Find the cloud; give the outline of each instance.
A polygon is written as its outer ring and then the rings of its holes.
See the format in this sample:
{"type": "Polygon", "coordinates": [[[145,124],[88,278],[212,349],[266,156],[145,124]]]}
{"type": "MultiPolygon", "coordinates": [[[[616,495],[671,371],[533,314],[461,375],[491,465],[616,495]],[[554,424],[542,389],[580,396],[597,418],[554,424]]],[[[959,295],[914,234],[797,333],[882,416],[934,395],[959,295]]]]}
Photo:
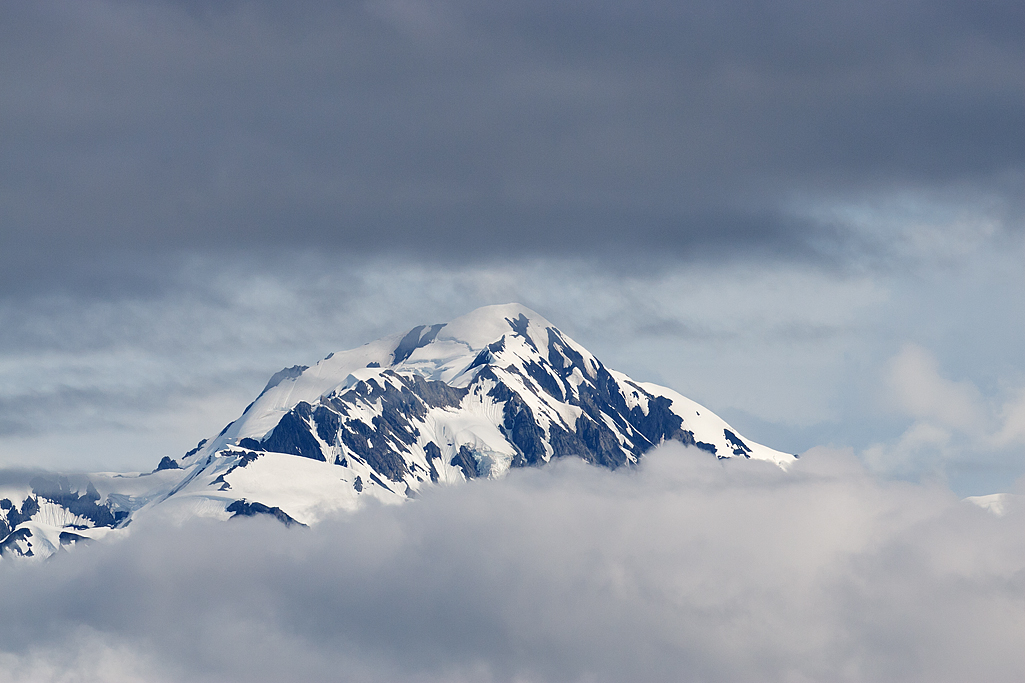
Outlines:
{"type": "Polygon", "coordinates": [[[945,426],[971,433],[976,433],[985,429],[985,418],[978,389],[970,381],[953,382],[940,376],[935,358],[925,348],[908,343],[891,362],[889,381],[891,390],[900,409],[915,418],[933,421],[945,426]]]}
{"type": "Polygon", "coordinates": [[[366,681],[448,681],[787,680],[907,681],[1017,680],[1025,670],[1019,640],[1025,559],[1019,508],[998,518],[932,485],[877,482],[847,452],[814,451],[789,473],[751,462],[723,463],[672,445],[652,453],[638,471],[609,472],[569,460],[544,469],[515,472],[504,480],[434,489],[418,500],[398,507],[374,507],[297,532],[263,520],[176,526],[140,519],[127,540],[80,549],[43,565],[0,564],[2,680],[275,680],[303,678],[366,681]]]}
{"type": "Polygon", "coordinates": [[[952,469],[974,460],[978,466],[1003,467],[1018,462],[1025,447],[1025,431],[1022,427],[1025,411],[1022,391],[1005,391],[1003,396],[993,396],[987,401],[973,382],[966,380],[954,382],[942,376],[935,356],[923,347],[907,343],[890,362],[886,381],[891,405],[914,420],[897,439],[890,443],[875,443],[864,451],[865,460],[877,471],[893,473],[904,476],[927,474],[947,476],[952,469]]]}
{"type": "Polygon", "coordinates": [[[854,11],[842,3],[700,2],[677,7],[659,3],[595,3],[555,9],[548,3],[387,2],[125,3],[92,0],[21,5],[6,16],[0,72],[9,95],[0,106],[8,147],[1,173],[3,288],[63,279],[81,260],[128,260],[176,250],[323,249],[339,255],[398,253],[444,262],[542,255],[740,259],[754,257],[847,263],[867,248],[855,227],[793,208],[795,196],[842,203],[875,194],[873,206],[906,189],[963,199],[954,210],[981,195],[1014,205],[1023,170],[1022,37],[1007,27],[1021,25],[1021,7],[1015,1],[923,6],[868,2],[854,11]]]}
{"type": "Polygon", "coordinates": [[[1002,424],[994,439],[995,443],[999,446],[1005,446],[1017,443],[1025,443],[1025,390],[1021,390],[1018,395],[1004,404],[1000,410],[1000,417],[1002,424]]]}

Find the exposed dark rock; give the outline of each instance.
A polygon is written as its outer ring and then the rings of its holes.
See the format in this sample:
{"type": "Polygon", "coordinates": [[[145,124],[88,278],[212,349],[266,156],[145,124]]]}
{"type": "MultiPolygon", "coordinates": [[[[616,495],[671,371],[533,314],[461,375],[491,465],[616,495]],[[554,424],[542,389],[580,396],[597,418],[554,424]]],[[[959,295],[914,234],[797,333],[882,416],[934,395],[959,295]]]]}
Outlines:
{"type": "Polygon", "coordinates": [[[648,413],[644,413],[638,405],[632,408],[628,414],[628,421],[647,441],[651,446],[656,445],[662,441],[674,439],[686,443],[693,441],[692,434],[689,440],[682,428],[683,420],[671,410],[672,401],[666,397],[648,395],[648,413]]]}
{"type": "Polygon", "coordinates": [[[731,431],[727,429],[724,429],[724,435],[727,441],[733,448],[733,455],[742,455],[747,458],[750,458],[751,449],[738,437],[731,431]]]}
{"type": "Polygon", "coordinates": [[[564,377],[571,374],[573,367],[577,367],[585,377],[590,377],[590,372],[584,362],[583,357],[564,340],[558,330],[550,327],[546,329],[549,336],[549,361],[552,366],[562,372],[564,377]]]}
{"type": "Polygon", "coordinates": [[[0,542],[0,556],[24,556],[29,557],[33,556],[33,552],[30,547],[24,554],[17,545],[19,541],[23,541],[28,545],[32,545],[27,539],[32,537],[32,532],[26,528],[24,529],[19,529],[10,534],[0,542]]]}
{"type": "Polygon", "coordinates": [[[580,457],[586,460],[591,457],[588,447],[581,440],[575,432],[565,429],[558,425],[553,424],[550,428],[549,442],[553,449],[553,457],[560,458],[569,456],[576,457],[580,457]]]}
{"type": "Polygon", "coordinates": [[[471,479],[477,477],[477,464],[476,460],[473,456],[472,451],[465,445],[461,445],[457,454],[450,460],[450,465],[457,466],[462,470],[466,479],[471,479]]]}
{"type": "Polygon", "coordinates": [[[717,447],[713,444],[708,443],[699,441],[694,441],[693,445],[700,449],[708,452],[712,454],[717,454],[717,447]]]}
{"type": "Polygon", "coordinates": [[[207,439],[202,439],[197,445],[197,446],[186,453],[184,457],[187,458],[198,453],[207,442],[207,439]]]}
{"type": "Polygon", "coordinates": [[[439,474],[434,464],[433,460],[442,458],[440,448],[433,442],[428,442],[424,448],[429,469],[429,473],[431,481],[436,483],[439,479],[439,474]]]}
{"type": "Polygon", "coordinates": [[[59,542],[61,546],[74,545],[80,543],[86,543],[92,540],[89,538],[72,532],[62,531],[59,535],[59,542]]]}
{"type": "Polygon", "coordinates": [[[576,431],[579,438],[587,447],[589,457],[584,458],[590,462],[610,468],[615,469],[627,463],[627,457],[616,436],[604,422],[596,421],[582,414],[576,424],[576,431]]]}
{"type": "Polygon", "coordinates": [[[326,443],[330,445],[334,445],[337,439],[337,434],[340,427],[340,416],[335,412],[321,405],[313,411],[313,418],[316,424],[318,436],[326,443]]]}
{"type": "Polygon", "coordinates": [[[371,480],[386,490],[391,491],[393,490],[383,481],[372,472],[370,472],[369,475],[371,480]]]}
{"type": "Polygon", "coordinates": [[[570,403],[578,404],[594,421],[603,422],[600,415],[605,414],[625,433],[632,431],[626,418],[629,413],[625,400],[620,392],[619,385],[607,370],[599,363],[597,367],[596,376],[593,383],[583,383],[578,388],[578,398],[570,403]]]}
{"type": "Polygon", "coordinates": [[[60,502],[63,497],[73,495],[77,498],[77,491],[72,491],[69,479],[65,476],[61,475],[41,475],[30,479],[30,485],[34,493],[38,495],[56,502],[60,502]]]}
{"type": "Polygon", "coordinates": [[[260,457],[260,453],[249,451],[222,451],[219,453],[226,457],[236,456],[238,459],[230,466],[228,470],[212,481],[210,485],[221,484],[219,491],[228,490],[232,487],[224,478],[240,467],[243,468],[260,457]]]}
{"type": "Polygon", "coordinates": [[[433,341],[444,324],[437,324],[432,326],[426,333],[421,335],[426,326],[422,325],[415,327],[406,334],[400,342],[393,353],[393,365],[401,362],[405,360],[418,348],[425,346],[433,341]]]}
{"type": "Polygon", "coordinates": [[[268,451],[291,454],[326,462],[326,458],[320,448],[319,444],[312,434],[308,422],[312,415],[310,404],[300,401],[293,409],[284,415],[269,435],[262,440],[261,445],[262,449],[268,451]]]}
{"type": "Polygon", "coordinates": [[[39,501],[30,495],[25,498],[22,502],[22,512],[18,513],[16,508],[12,509],[7,515],[7,521],[12,529],[22,522],[28,522],[39,510],[39,501]]]}
{"type": "Polygon", "coordinates": [[[247,437],[242,439],[238,442],[238,446],[248,449],[253,450],[262,450],[263,448],[260,442],[252,438],[247,437]]]}
{"type": "Polygon", "coordinates": [[[516,335],[522,337],[527,344],[536,351],[538,350],[535,344],[528,334],[529,319],[521,312],[516,319],[505,318],[506,322],[510,325],[516,335]]]}
{"type": "MultiPolygon", "coordinates": [[[[36,495],[68,509],[71,513],[90,520],[97,526],[113,526],[118,522],[108,504],[98,505],[100,496],[93,485],[89,483],[85,494],[79,495],[77,491],[72,491],[69,480],[63,476],[38,476],[29,481],[31,487],[36,495]]],[[[33,502],[37,511],[38,503],[33,502]]]]}
{"type": "Polygon", "coordinates": [[[176,461],[172,459],[168,456],[164,456],[159,463],[155,471],[159,471],[171,469],[180,469],[180,465],[176,461]]]}
{"type": "Polygon", "coordinates": [[[299,377],[309,366],[305,366],[295,365],[291,367],[283,369],[272,375],[270,379],[258,398],[271,389],[277,386],[283,381],[299,377]]]}
{"type": "Polygon", "coordinates": [[[372,420],[374,428],[387,439],[389,437],[407,446],[412,445],[419,435],[419,430],[412,425],[407,416],[413,409],[404,410],[400,407],[391,409],[385,409],[380,416],[375,416],[372,420]]]}
{"type": "Polygon", "coordinates": [[[489,394],[499,400],[504,400],[502,431],[506,437],[517,449],[517,455],[511,464],[518,467],[542,464],[546,460],[545,434],[542,428],[538,425],[531,409],[520,397],[512,392],[503,384],[497,384],[489,394]]]}
{"type": "Polygon", "coordinates": [[[431,327],[421,338],[418,347],[422,347],[434,341],[441,329],[445,327],[447,323],[439,323],[431,326],[431,327]]]}
{"type": "MultiPolygon", "coordinates": [[[[408,453],[421,434],[413,422],[425,419],[429,407],[456,407],[468,391],[451,387],[443,382],[427,380],[418,375],[400,375],[386,370],[381,376],[382,384],[372,380],[359,382],[343,394],[328,400],[331,406],[337,408],[362,402],[368,405],[380,403],[381,414],[372,418],[372,426],[359,419],[340,419],[332,437],[347,450],[361,457],[376,471],[395,482],[401,481],[408,471],[403,453],[408,453]]],[[[318,429],[321,424],[320,413],[315,413],[318,429]]]]}
{"type": "Polygon", "coordinates": [[[565,396],[560,380],[536,362],[531,361],[524,363],[524,368],[529,376],[544,390],[559,401],[565,401],[565,396]]]}
{"type": "Polygon", "coordinates": [[[361,457],[370,467],[386,476],[394,481],[401,481],[407,471],[405,459],[394,449],[389,446],[385,437],[357,418],[346,422],[343,429],[339,432],[339,438],[343,446],[361,457]]]}
{"type": "Polygon", "coordinates": [[[238,457],[238,459],[229,470],[229,472],[240,467],[245,467],[249,464],[257,460],[261,455],[260,453],[251,451],[226,451],[225,455],[233,455],[238,457]]]}
{"type": "Polygon", "coordinates": [[[353,484],[353,488],[358,492],[363,492],[363,485],[362,480],[360,476],[356,476],[353,484]]]}
{"type": "Polygon", "coordinates": [[[304,420],[310,420],[312,416],[312,406],[308,403],[304,401],[301,401],[295,405],[292,410],[300,417],[304,420]]]}
{"type": "MultiPolygon", "coordinates": [[[[343,393],[326,398],[314,406],[301,402],[282,418],[274,429],[258,446],[262,449],[293,454],[325,461],[322,449],[313,435],[313,429],[325,443],[342,446],[344,452],[335,457],[336,464],[347,464],[346,453],[358,457],[383,476],[395,482],[402,481],[409,469],[403,454],[407,454],[420,436],[417,424],[424,419],[430,407],[457,407],[469,389],[451,387],[443,382],[426,379],[418,375],[397,374],[387,369],[379,377],[358,382],[343,393]],[[349,418],[349,408],[359,404],[380,406],[381,414],[373,417],[371,426],[357,418],[349,418]]],[[[427,334],[437,334],[433,327],[427,334]]]]}
{"type": "Polygon", "coordinates": [[[470,369],[492,363],[496,355],[504,349],[505,343],[505,336],[503,335],[499,340],[490,344],[479,352],[467,369],[470,369]]]}
{"type": "Polygon", "coordinates": [[[435,380],[428,380],[418,375],[409,376],[395,376],[414,394],[423,400],[429,407],[458,407],[467,393],[468,389],[452,387],[444,382],[435,380]]]}
{"type": "Polygon", "coordinates": [[[410,330],[400,341],[393,353],[393,365],[404,361],[416,349],[419,342],[421,333],[426,326],[424,325],[419,325],[410,330]]]}
{"type": "Polygon", "coordinates": [[[247,502],[244,498],[233,502],[226,507],[226,511],[234,513],[230,519],[242,516],[254,516],[258,514],[265,514],[273,516],[287,526],[297,525],[302,526],[306,526],[292,518],[278,507],[270,507],[258,502],[247,502]]]}

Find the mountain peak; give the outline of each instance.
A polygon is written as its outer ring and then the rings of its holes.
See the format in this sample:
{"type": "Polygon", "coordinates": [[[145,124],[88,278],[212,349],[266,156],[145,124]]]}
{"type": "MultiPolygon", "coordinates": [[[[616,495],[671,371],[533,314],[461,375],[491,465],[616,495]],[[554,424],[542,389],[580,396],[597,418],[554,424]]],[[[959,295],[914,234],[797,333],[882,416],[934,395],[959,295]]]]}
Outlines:
{"type": "Polygon", "coordinates": [[[510,303],[506,304],[483,306],[453,320],[444,326],[439,334],[441,338],[463,341],[472,348],[479,351],[489,344],[495,342],[504,334],[516,333],[525,334],[529,331],[540,330],[554,326],[541,315],[521,304],[510,303]]]}
{"type": "MultiPolygon", "coordinates": [[[[708,410],[668,388],[637,381],[610,369],[538,313],[518,303],[481,307],[448,323],[423,324],[350,350],[335,353],[311,366],[295,365],[274,374],[260,395],[227,427],[180,458],[146,475],[90,479],[97,484],[84,495],[69,490],[34,492],[49,518],[57,519],[50,507],[62,506],[77,513],[75,531],[46,528],[53,539],[97,538],[103,534],[93,518],[123,526],[137,513],[158,506],[187,515],[234,516],[266,513],[288,523],[311,524],[334,509],[355,509],[366,496],[386,502],[402,502],[426,486],[502,475],[512,468],[542,466],[557,458],[575,457],[612,469],[637,463],[649,449],[671,440],[705,451],[709,457],[769,460],[785,468],[796,458],[748,440],[708,410]]],[[[25,502],[8,521],[19,520],[36,508],[25,502]]],[[[45,532],[27,523],[19,537],[45,532]]]]}
{"type": "MultiPolygon", "coordinates": [[[[647,449],[671,439],[704,450],[714,457],[767,459],[784,467],[795,458],[749,441],[707,409],[664,387],[636,381],[613,371],[536,312],[518,303],[484,306],[447,323],[422,324],[402,333],[331,355],[311,367],[294,366],[276,374],[268,387],[234,423],[182,460],[185,466],[214,467],[206,477],[225,485],[242,476],[233,462],[243,450],[264,463],[286,458],[290,470],[336,465],[349,487],[333,501],[336,506],[351,507],[362,494],[387,500],[404,499],[429,482],[451,482],[483,476],[499,476],[511,468],[542,465],[554,458],[576,456],[610,469],[637,462],[647,449]],[[296,464],[294,456],[321,464],[296,464]]],[[[309,515],[264,492],[259,502],[285,510],[301,523],[312,521],[309,515]]],[[[210,496],[204,485],[189,485],[196,495],[210,496]]]]}
{"type": "MultiPolygon", "coordinates": [[[[388,365],[394,366],[409,360],[414,364],[445,357],[446,350],[455,345],[464,351],[479,352],[509,335],[518,336],[537,347],[546,345],[548,337],[546,330],[554,327],[547,319],[522,304],[512,303],[480,307],[447,323],[418,325],[399,338],[391,354],[391,361],[388,365]],[[426,351],[417,351],[430,345],[437,345],[426,351]]],[[[426,366],[420,365],[420,371],[425,371],[426,366]]]]}

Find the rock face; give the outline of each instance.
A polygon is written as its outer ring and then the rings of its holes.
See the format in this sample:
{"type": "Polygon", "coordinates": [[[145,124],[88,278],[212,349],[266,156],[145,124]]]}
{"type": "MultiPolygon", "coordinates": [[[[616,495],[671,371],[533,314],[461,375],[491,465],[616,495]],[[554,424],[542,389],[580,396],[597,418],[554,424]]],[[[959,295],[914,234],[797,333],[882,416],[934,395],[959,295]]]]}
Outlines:
{"type": "MultiPolygon", "coordinates": [[[[105,500],[111,520],[94,511],[114,528],[144,508],[180,506],[186,514],[233,516],[269,513],[288,523],[310,524],[335,509],[354,509],[363,495],[394,503],[413,496],[424,486],[502,475],[511,468],[541,466],[555,458],[575,457],[612,469],[636,463],[646,451],[668,439],[699,448],[716,457],[766,459],[785,467],[796,458],[746,440],[713,413],[667,388],[635,381],[610,369],[538,314],[518,304],[484,307],[447,324],[423,325],[346,352],[335,353],[311,367],[297,365],[277,373],[241,417],[176,461],[166,457],[152,474],[135,476],[132,494],[111,490],[105,500]],[[152,487],[138,484],[143,477],[151,477],[152,487]]],[[[94,487],[72,503],[83,509],[100,501],[94,487]]],[[[0,523],[0,531],[12,536],[18,526],[0,523]]]]}
{"type": "MultiPolygon", "coordinates": [[[[0,556],[46,557],[64,547],[105,535],[129,519],[130,511],[119,506],[117,495],[103,497],[87,476],[79,476],[74,484],[64,475],[38,475],[23,483],[14,496],[0,499],[0,556]]],[[[8,489],[2,493],[9,495],[12,491],[8,489]]]]}

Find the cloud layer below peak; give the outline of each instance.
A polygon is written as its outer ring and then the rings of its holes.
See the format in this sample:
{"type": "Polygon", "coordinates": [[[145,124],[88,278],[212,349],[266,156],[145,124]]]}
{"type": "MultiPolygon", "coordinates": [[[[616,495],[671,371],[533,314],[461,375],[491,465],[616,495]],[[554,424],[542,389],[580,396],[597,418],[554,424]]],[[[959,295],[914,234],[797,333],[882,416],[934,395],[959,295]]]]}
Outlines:
{"type": "Polygon", "coordinates": [[[175,525],[143,520],[121,543],[83,548],[42,566],[0,565],[0,600],[6,606],[0,626],[0,680],[262,680],[342,678],[355,681],[737,681],[908,681],[1019,680],[1025,671],[1020,641],[1025,572],[1022,508],[1012,499],[1002,518],[959,500],[941,486],[878,482],[848,453],[816,449],[789,473],[753,462],[719,463],[696,451],[669,445],[651,453],[639,470],[611,472],[568,461],[540,470],[516,472],[502,480],[435,489],[416,501],[399,507],[375,507],[304,530],[287,530],[271,520],[175,525]]]}

